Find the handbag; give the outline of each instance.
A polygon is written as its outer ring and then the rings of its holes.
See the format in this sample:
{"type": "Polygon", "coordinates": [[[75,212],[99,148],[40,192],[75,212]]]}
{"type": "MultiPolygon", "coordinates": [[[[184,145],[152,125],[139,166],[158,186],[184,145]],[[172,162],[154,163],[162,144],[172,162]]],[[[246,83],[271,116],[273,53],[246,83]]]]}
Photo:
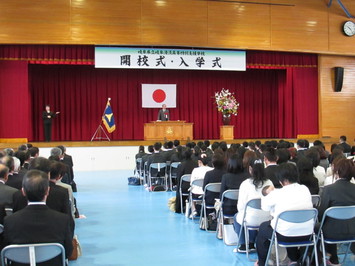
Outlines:
{"type": "Polygon", "coordinates": [[[140,180],[140,178],[136,177],[128,177],[128,185],[134,185],[136,186],[141,185],[140,180]]]}
{"type": "Polygon", "coordinates": [[[71,256],[67,259],[70,261],[75,260],[82,255],[82,250],[79,242],[78,239],[77,235],[74,235],[72,242],[73,248],[73,250],[71,256]]]}

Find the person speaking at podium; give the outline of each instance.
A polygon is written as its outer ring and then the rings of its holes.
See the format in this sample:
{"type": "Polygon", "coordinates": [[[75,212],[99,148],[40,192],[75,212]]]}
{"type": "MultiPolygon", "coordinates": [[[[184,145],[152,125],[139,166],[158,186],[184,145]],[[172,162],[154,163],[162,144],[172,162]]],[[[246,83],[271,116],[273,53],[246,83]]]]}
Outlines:
{"type": "Polygon", "coordinates": [[[54,112],[56,113],[51,112],[49,104],[45,106],[45,111],[43,112],[42,117],[44,125],[44,131],[45,141],[47,142],[51,141],[52,129],[52,120],[61,112],[54,112]]]}
{"type": "Polygon", "coordinates": [[[166,109],[166,104],[163,104],[162,107],[163,108],[159,110],[157,121],[168,121],[170,120],[170,116],[169,111],[170,110],[166,109]]]}

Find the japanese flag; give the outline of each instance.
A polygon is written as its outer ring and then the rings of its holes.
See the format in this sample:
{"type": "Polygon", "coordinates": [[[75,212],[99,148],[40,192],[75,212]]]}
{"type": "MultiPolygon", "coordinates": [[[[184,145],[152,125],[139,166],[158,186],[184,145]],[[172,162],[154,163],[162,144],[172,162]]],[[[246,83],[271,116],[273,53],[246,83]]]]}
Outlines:
{"type": "Polygon", "coordinates": [[[176,84],[142,84],[142,107],[145,108],[161,108],[164,103],[169,108],[176,108],[176,84]]]}

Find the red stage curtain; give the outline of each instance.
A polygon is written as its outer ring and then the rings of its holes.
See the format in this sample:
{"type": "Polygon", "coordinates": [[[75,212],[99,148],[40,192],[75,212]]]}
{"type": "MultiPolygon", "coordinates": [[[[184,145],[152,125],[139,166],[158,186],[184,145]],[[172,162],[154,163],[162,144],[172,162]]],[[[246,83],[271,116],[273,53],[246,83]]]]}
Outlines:
{"type": "Polygon", "coordinates": [[[31,87],[33,107],[34,140],[43,140],[41,113],[46,103],[51,104],[51,108],[62,112],[54,124],[54,140],[89,140],[99,124],[108,97],[112,97],[111,104],[115,117],[117,130],[110,135],[112,140],[126,140],[143,139],[143,124],[156,119],[157,109],[149,109],[141,108],[141,83],[177,84],[177,109],[171,109],[171,120],[184,120],[194,123],[194,139],[218,139],[221,122],[221,114],[217,112],[213,98],[215,92],[225,88],[235,93],[237,99],[240,103],[240,111],[238,117],[233,117],[232,122],[235,126],[235,138],[281,138],[292,137],[312,130],[317,123],[302,120],[302,116],[317,117],[317,73],[313,70],[309,73],[310,67],[299,70],[257,69],[249,69],[245,72],[201,71],[157,70],[134,70],[96,69],[91,66],[58,66],[30,65],[31,87]],[[303,100],[304,93],[313,99],[303,100]],[[305,81],[294,81],[299,77],[305,81]],[[302,109],[295,108],[302,103],[302,109]],[[309,111],[314,112],[309,116],[309,111]]]}
{"type": "Polygon", "coordinates": [[[38,64],[63,64],[86,65],[94,65],[94,46],[90,45],[0,45],[0,60],[27,60],[31,63],[38,64]]]}
{"type": "Polygon", "coordinates": [[[32,123],[31,118],[30,93],[28,87],[28,65],[27,61],[0,61],[0,92],[1,96],[0,101],[0,119],[1,123],[0,132],[0,138],[27,138],[32,139],[32,123]]]}

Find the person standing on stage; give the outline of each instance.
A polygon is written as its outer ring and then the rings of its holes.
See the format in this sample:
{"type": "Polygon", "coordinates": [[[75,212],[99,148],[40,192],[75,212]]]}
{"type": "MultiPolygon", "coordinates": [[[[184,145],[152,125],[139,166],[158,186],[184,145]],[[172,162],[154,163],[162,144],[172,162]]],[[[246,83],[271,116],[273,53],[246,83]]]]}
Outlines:
{"type": "Polygon", "coordinates": [[[157,120],[160,121],[168,121],[170,120],[170,116],[169,111],[170,110],[166,109],[166,104],[163,104],[162,107],[163,108],[159,110],[158,116],[157,120]]]}
{"type": "Polygon", "coordinates": [[[50,111],[50,107],[51,106],[47,105],[45,106],[45,110],[42,115],[44,126],[44,131],[45,141],[47,142],[51,141],[52,129],[52,120],[61,112],[57,112],[55,113],[50,111]]]}

